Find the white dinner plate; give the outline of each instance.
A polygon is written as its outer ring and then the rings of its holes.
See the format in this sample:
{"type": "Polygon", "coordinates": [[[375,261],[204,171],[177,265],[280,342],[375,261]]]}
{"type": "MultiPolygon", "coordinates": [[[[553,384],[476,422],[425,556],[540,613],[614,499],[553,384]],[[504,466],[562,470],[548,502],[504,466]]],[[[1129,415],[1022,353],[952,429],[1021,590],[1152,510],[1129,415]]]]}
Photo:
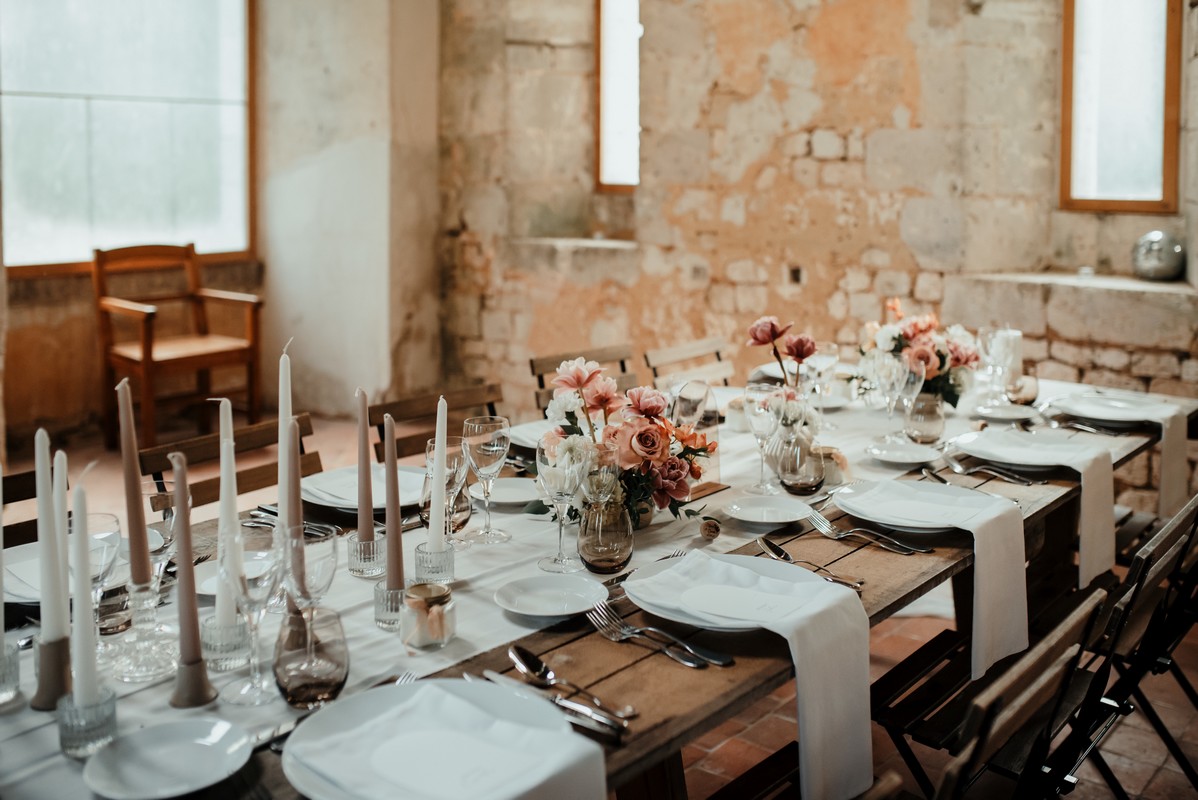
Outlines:
{"type": "Polygon", "coordinates": [[[755,523],[786,523],[798,521],[807,518],[812,512],[811,507],[803,502],[787,496],[778,495],[741,498],[730,504],[725,509],[730,516],[741,521],[755,523]]]}
{"type": "Polygon", "coordinates": [[[865,453],[875,459],[888,464],[907,467],[913,467],[929,463],[939,458],[940,454],[935,448],[911,442],[873,442],[865,448],[865,453]]]}
{"type": "MultiPolygon", "coordinates": [[[[473,704],[493,716],[521,725],[569,734],[570,725],[563,715],[545,700],[530,693],[524,694],[488,682],[472,683],[454,679],[427,679],[416,683],[383,686],[339,700],[320,709],[295,729],[283,754],[282,763],[284,774],[298,792],[312,800],[343,800],[345,790],[333,784],[293,755],[292,746],[318,743],[338,734],[356,729],[373,718],[407,701],[424,686],[431,683],[473,704]]],[[[466,749],[453,754],[453,761],[460,765],[470,765],[470,752],[466,749]]],[[[383,793],[388,787],[379,787],[383,793]]],[[[375,743],[365,742],[365,747],[375,743]]]]}
{"type": "Polygon", "coordinates": [[[216,596],[219,577],[219,565],[215,558],[194,565],[194,574],[196,590],[198,595],[216,596]]]}
{"type": "Polygon", "coordinates": [[[510,440],[511,444],[530,450],[536,450],[541,437],[557,426],[545,419],[515,425],[510,428],[510,440]]]}
{"type": "Polygon", "coordinates": [[[992,496],[964,487],[925,481],[861,481],[842,488],[833,496],[835,504],[844,511],[854,516],[898,531],[910,533],[939,533],[953,530],[960,527],[996,501],[992,496]]]}
{"type": "MultiPolygon", "coordinates": [[[[541,497],[534,479],[526,478],[498,478],[494,482],[490,496],[490,503],[503,505],[512,504],[527,504],[541,497]]],[[[469,488],[469,492],[472,498],[482,501],[483,493],[481,483],[474,483],[469,488]]]]}
{"type": "Polygon", "coordinates": [[[975,408],[974,415],[985,420],[995,422],[1024,422],[1032,420],[1039,416],[1038,412],[1028,406],[1012,404],[985,404],[975,408]]]}
{"type": "Polygon", "coordinates": [[[1056,398],[1050,402],[1053,407],[1069,415],[1108,424],[1134,426],[1171,411],[1173,406],[1145,397],[1143,399],[1129,395],[1115,395],[1095,393],[1084,393],[1056,398]]]}
{"type": "Polygon", "coordinates": [[[252,752],[251,736],[243,727],[225,720],[210,718],[194,718],[145,727],[119,737],[90,758],[83,771],[84,783],[95,793],[111,800],[149,800],[186,794],[215,784],[236,772],[247,762],[252,752]]]}
{"type": "Polygon", "coordinates": [[[1060,468],[1062,464],[1072,460],[1069,451],[1077,447],[1078,442],[1063,431],[1050,429],[1033,432],[988,429],[984,431],[964,434],[954,439],[954,446],[966,454],[1012,470],[1027,472],[1050,472],[1060,468]]]}
{"type": "MultiPolygon", "coordinates": [[[[323,507],[353,513],[357,512],[357,465],[314,474],[301,479],[301,496],[304,501],[323,507]]],[[[401,503],[406,506],[419,503],[426,469],[418,466],[400,465],[397,470],[401,503]]],[[[385,464],[372,464],[371,471],[372,501],[374,511],[384,511],[386,506],[385,464]]]]}
{"type": "MultiPolygon", "coordinates": [[[[682,610],[662,607],[646,600],[636,592],[636,582],[648,578],[671,567],[677,562],[674,558],[648,564],[636,570],[623,584],[628,598],[641,609],[664,619],[709,630],[728,632],[741,632],[757,630],[761,626],[731,619],[725,622],[698,618],[682,610]]],[[[712,556],[712,558],[752,570],[761,576],[793,581],[796,575],[795,570],[803,567],[764,557],[722,554],[712,556]]]]}
{"type": "Polygon", "coordinates": [[[500,587],[494,594],[494,602],[505,610],[522,615],[545,617],[570,615],[585,612],[608,597],[608,588],[597,581],[580,575],[539,575],[514,580],[500,587]]]}

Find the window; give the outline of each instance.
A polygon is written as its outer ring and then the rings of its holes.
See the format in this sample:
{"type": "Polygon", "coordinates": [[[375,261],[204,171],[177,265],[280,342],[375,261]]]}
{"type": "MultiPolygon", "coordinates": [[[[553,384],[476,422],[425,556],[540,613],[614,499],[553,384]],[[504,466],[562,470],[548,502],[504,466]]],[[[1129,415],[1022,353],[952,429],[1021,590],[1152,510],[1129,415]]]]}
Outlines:
{"type": "Polygon", "coordinates": [[[639,182],[639,42],[643,29],[639,21],[639,0],[597,0],[596,84],[597,112],[596,183],[599,191],[631,191],[639,182]]]}
{"type": "Polygon", "coordinates": [[[8,265],[91,261],[92,249],[151,243],[195,243],[202,252],[249,250],[248,87],[248,0],[0,0],[0,166],[3,182],[3,262],[8,265]]]}
{"type": "Polygon", "coordinates": [[[1178,134],[1180,101],[1182,0],[1066,0],[1064,22],[1061,172],[1061,207],[1076,210],[1176,213],[1178,206],[1178,134]]]}

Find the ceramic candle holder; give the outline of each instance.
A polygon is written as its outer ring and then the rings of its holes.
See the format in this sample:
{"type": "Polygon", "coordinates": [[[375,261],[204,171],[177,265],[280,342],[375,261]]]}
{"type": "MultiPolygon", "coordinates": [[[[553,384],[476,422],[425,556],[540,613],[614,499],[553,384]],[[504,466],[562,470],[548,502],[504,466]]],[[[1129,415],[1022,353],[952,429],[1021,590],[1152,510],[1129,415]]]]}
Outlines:
{"type": "Polygon", "coordinates": [[[384,574],[386,566],[386,548],[385,527],[375,524],[375,538],[371,541],[362,541],[358,532],[347,537],[348,569],[351,575],[364,578],[375,578],[384,574]]]}
{"type": "Polygon", "coordinates": [[[71,684],[69,646],[69,639],[64,637],[52,642],[44,642],[39,638],[35,641],[38,682],[37,690],[29,705],[35,710],[50,711],[56,709],[59,699],[69,693],[71,684]]]}

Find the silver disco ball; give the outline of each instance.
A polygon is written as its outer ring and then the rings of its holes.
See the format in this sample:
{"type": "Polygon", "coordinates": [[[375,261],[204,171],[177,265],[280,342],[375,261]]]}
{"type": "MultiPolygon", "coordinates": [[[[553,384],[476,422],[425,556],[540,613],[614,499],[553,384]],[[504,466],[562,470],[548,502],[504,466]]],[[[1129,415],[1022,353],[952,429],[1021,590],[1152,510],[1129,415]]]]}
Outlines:
{"type": "Polygon", "coordinates": [[[1132,261],[1135,272],[1139,277],[1150,280],[1165,281],[1177,280],[1183,277],[1185,264],[1185,250],[1181,242],[1173,234],[1158,230],[1149,232],[1138,239],[1132,250],[1132,261]]]}

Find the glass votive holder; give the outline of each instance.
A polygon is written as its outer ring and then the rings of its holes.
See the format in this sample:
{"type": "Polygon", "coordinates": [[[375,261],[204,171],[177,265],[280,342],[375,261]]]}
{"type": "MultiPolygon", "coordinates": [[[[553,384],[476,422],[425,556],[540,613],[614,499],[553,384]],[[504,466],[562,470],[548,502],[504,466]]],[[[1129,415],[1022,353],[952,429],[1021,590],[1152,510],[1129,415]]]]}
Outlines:
{"type": "Polygon", "coordinates": [[[428,542],[416,544],[415,553],[415,570],[413,584],[430,583],[447,585],[454,581],[454,551],[447,543],[444,550],[437,551],[431,550],[428,542]]]}
{"type": "Polygon", "coordinates": [[[456,610],[450,587],[433,583],[414,583],[404,590],[401,618],[401,639],[407,647],[415,650],[430,651],[442,648],[456,636],[456,610]]]}
{"type": "Polygon", "coordinates": [[[20,665],[19,650],[15,643],[3,643],[0,649],[0,706],[15,698],[19,691],[20,665]]]}
{"type": "Polygon", "coordinates": [[[388,589],[385,581],[380,581],[375,586],[374,595],[375,623],[380,629],[391,632],[401,631],[401,618],[403,609],[404,589],[388,589]]]}
{"type": "Polygon", "coordinates": [[[233,625],[220,625],[215,616],[208,616],[201,621],[200,632],[202,655],[206,662],[208,669],[214,672],[225,672],[237,669],[248,664],[250,656],[250,640],[248,627],[243,617],[238,616],[233,625]]]}
{"type": "Polygon", "coordinates": [[[386,545],[385,528],[376,524],[374,540],[364,541],[360,539],[360,533],[356,532],[347,537],[348,563],[348,569],[350,574],[357,577],[368,578],[378,577],[385,572],[386,564],[386,545]]]}
{"type": "Polygon", "coordinates": [[[58,703],[58,721],[60,746],[64,754],[71,758],[82,759],[91,756],[114,739],[117,731],[116,710],[116,693],[108,686],[100,686],[100,701],[89,705],[77,705],[74,692],[63,696],[58,703]]]}

